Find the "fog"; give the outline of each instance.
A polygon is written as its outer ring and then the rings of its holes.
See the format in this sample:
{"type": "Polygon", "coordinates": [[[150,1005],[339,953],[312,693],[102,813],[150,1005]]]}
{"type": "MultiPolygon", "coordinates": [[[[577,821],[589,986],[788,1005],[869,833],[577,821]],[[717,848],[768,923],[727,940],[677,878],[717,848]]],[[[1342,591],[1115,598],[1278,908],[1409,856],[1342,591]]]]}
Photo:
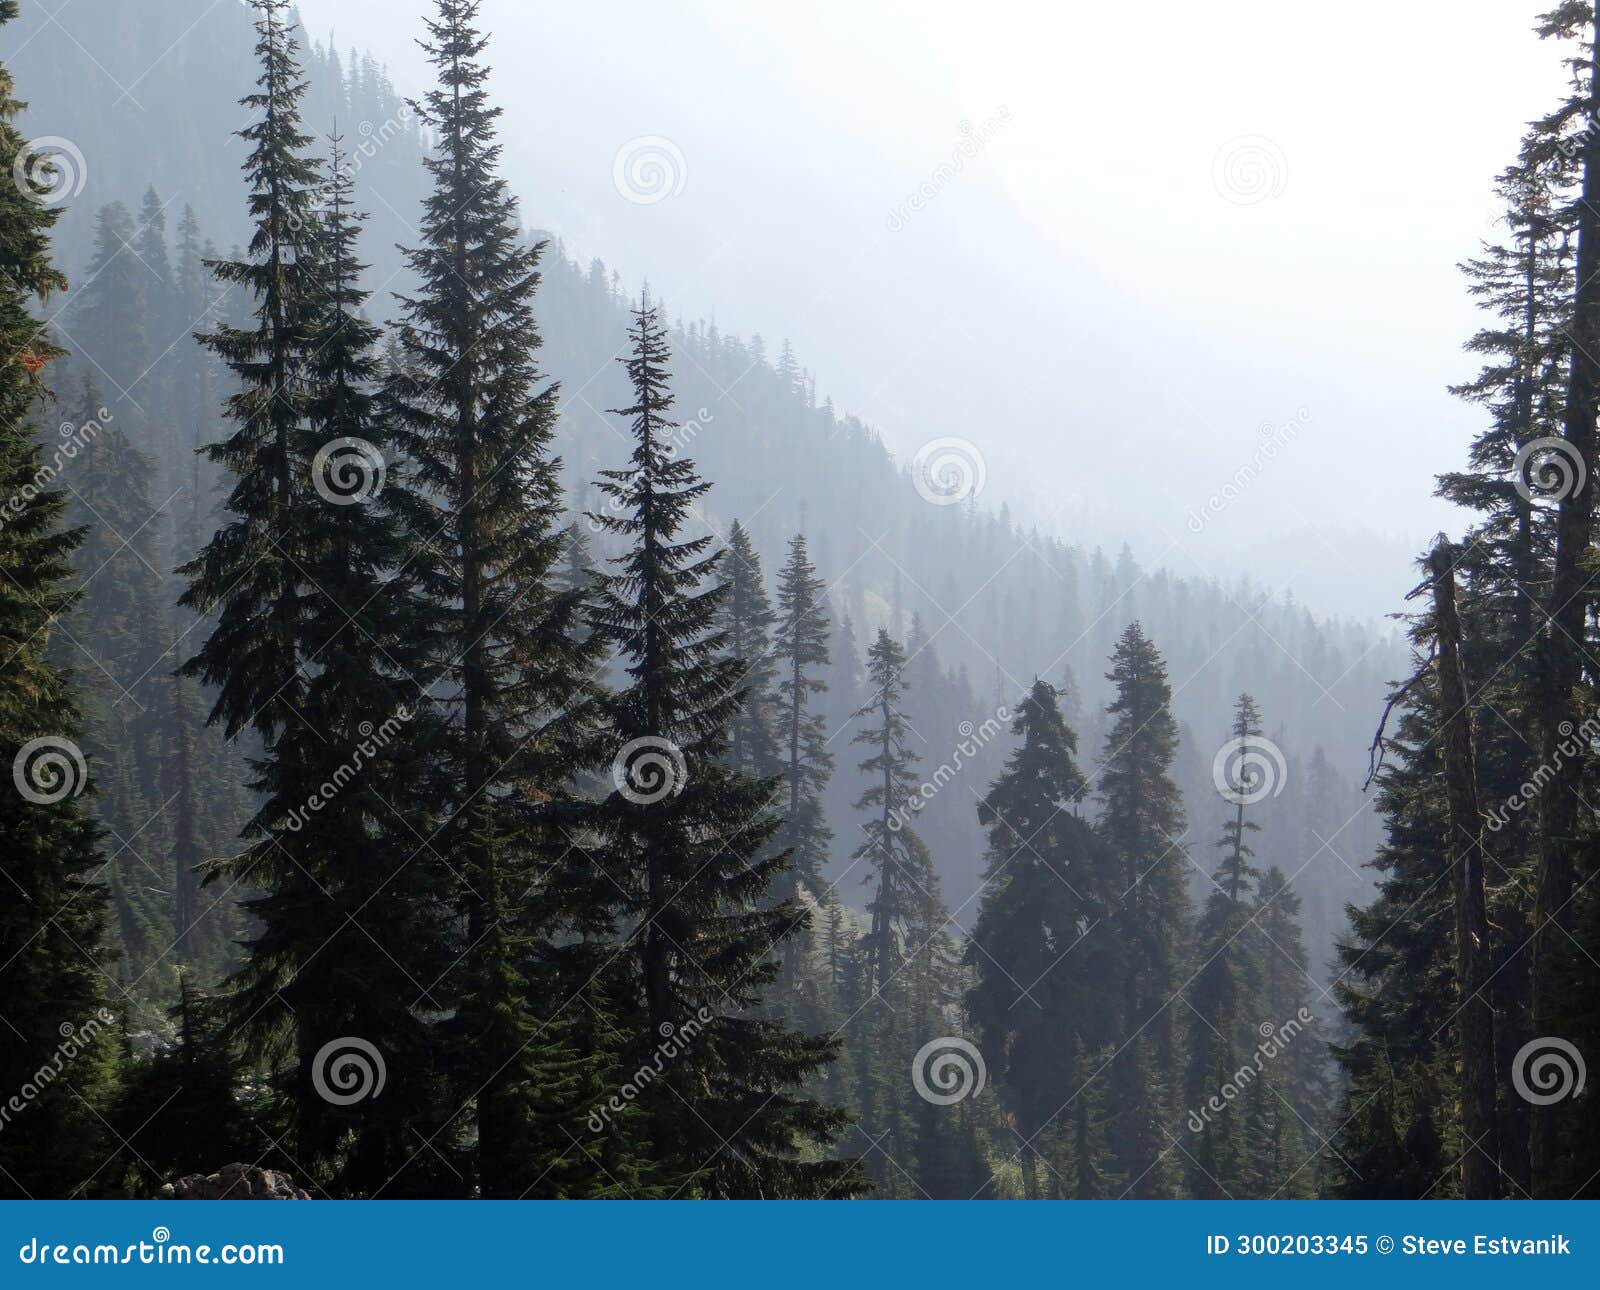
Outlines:
{"type": "MultiPolygon", "coordinates": [[[[1458,461],[1478,416],[1445,392],[1474,367],[1460,347],[1477,323],[1454,266],[1496,228],[1491,178],[1514,151],[1520,124],[1549,104],[1565,73],[1528,32],[1539,3],[1349,4],[1336,11],[1261,3],[1230,4],[1224,14],[1166,0],[1144,6],[899,4],[876,0],[779,7],[693,0],[647,10],[613,0],[564,9],[488,0],[482,19],[497,41],[493,92],[506,107],[506,165],[531,222],[665,294],[674,313],[793,344],[824,395],[869,419],[904,456],[935,435],[962,435],[980,446],[989,471],[984,498],[1077,539],[1132,545],[1139,559],[1188,574],[1253,577],[1321,611],[1376,615],[1395,609],[1417,547],[1451,518],[1430,496],[1435,472],[1458,461]],[[669,177],[658,201],[627,200],[614,183],[619,152],[639,138],[660,139],[669,177]]],[[[312,34],[374,49],[404,92],[425,85],[425,58],[414,42],[422,0],[306,0],[301,11],[312,34]]]]}

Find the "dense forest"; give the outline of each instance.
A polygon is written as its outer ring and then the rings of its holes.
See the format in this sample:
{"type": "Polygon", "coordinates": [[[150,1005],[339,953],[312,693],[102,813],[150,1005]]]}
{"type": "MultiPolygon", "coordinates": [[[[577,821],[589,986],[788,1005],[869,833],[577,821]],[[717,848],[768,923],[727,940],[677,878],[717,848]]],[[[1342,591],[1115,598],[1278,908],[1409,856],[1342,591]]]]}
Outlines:
{"type": "Polygon", "coordinates": [[[1186,578],[989,505],[972,443],[939,437],[908,462],[824,395],[791,346],[727,334],[539,231],[536,193],[514,193],[503,173],[493,42],[472,0],[439,0],[420,34],[436,79],[408,100],[372,58],[310,40],[287,0],[165,6],[157,16],[91,0],[111,64],[145,67],[175,49],[184,71],[146,81],[137,124],[81,68],[88,52],[54,23],[0,0],[0,330],[0,757],[13,771],[0,805],[1,1197],[139,1197],[238,1161],[328,1198],[1204,1198],[1593,1196],[1600,1148],[1582,1054],[1597,1052],[1595,858],[1600,686],[1593,593],[1595,422],[1600,406],[1600,5],[1567,0],[1538,31],[1570,51],[1571,83],[1497,181],[1505,235],[1462,268],[1485,325],[1466,342],[1483,371],[1460,389],[1485,426],[1438,489],[1476,519],[1423,553],[1404,631],[1327,619],[1252,584],[1186,578]]]}

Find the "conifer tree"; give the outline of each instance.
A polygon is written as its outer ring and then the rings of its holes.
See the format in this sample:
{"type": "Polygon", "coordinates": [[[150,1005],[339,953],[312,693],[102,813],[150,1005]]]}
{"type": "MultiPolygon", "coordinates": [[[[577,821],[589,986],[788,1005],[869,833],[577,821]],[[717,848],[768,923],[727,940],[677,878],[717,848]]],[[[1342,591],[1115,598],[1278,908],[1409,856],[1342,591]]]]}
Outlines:
{"type": "Polygon", "coordinates": [[[725,574],[729,590],[720,607],[719,622],[730,657],[744,661],[744,670],[738,678],[744,698],[730,725],[729,762],[735,770],[759,779],[768,778],[778,772],[779,756],[774,728],[775,708],[773,689],[776,671],[771,636],[774,619],[760,557],[744,527],[736,519],[729,529],[725,574]]]}
{"type": "Polygon", "coordinates": [[[232,475],[228,520],[184,571],[191,581],[183,602],[216,619],[211,635],[183,671],[216,688],[211,717],[231,739],[249,727],[261,743],[252,787],[260,794],[243,850],[218,872],[257,891],[244,904],[256,916],[246,961],[230,980],[228,998],[249,1058],[271,1070],[294,1160],[309,1182],[350,1194],[368,1193],[396,1178],[427,1191],[436,1150],[405,1172],[438,1098],[426,1014],[441,1007],[427,992],[442,953],[435,857],[387,803],[398,798],[395,739],[412,719],[423,659],[409,580],[388,576],[402,561],[407,489],[383,459],[389,437],[372,412],[374,330],[363,321],[347,178],[335,173],[328,189],[298,118],[304,86],[282,2],[261,0],[256,24],[261,78],[244,102],[259,118],[244,129],[254,233],[246,258],[211,264],[220,279],[243,286],[255,309],[246,327],[224,323],[200,339],[230,366],[241,388],[227,403],[233,434],[206,451],[232,475]],[[366,1049],[371,1082],[383,1079],[386,1097],[342,1101],[328,1093],[350,1039],[366,1049]]]}
{"type": "MultiPolygon", "coordinates": [[[[1060,1116],[1070,1126],[1098,1095],[1081,1085],[1094,1082],[1094,1066],[1085,1059],[1112,1040],[1116,1021],[1112,987],[1121,971],[1107,920],[1117,894],[1112,854],[1077,811],[1089,785],[1074,761],[1078,740],[1061,716],[1055,692],[1047,682],[1036,680],[1011,726],[1020,743],[978,807],[990,841],[981,908],[966,957],[977,978],[967,1003],[1019,1142],[1025,1188],[1030,1199],[1040,1195],[1039,1163],[1043,1157],[1051,1179],[1067,1161],[1049,1164],[1044,1136],[1060,1116]],[[1073,1086],[1063,1092],[1063,1079],[1070,1072],[1073,1086]]],[[[1098,1194],[1096,1149],[1080,1157],[1071,1188],[1098,1194]]]]}
{"type": "Polygon", "coordinates": [[[1182,796],[1171,776],[1178,740],[1164,660],[1137,623],[1131,623],[1118,642],[1108,677],[1116,692],[1106,711],[1113,719],[1098,787],[1103,807],[1099,829],[1118,859],[1116,935],[1127,957],[1117,1052],[1111,1082],[1117,1091],[1111,1147],[1132,1197],[1165,1198],[1174,1195],[1174,1154],[1168,1144],[1183,1115],[1177,1101],[1181,1056],[1175,1000],[1191,930],[1182,796]]]}
{"type": "MultiPolygon", "coordinates": [[[[821,673],[829,664],[830,625],[823,584],[810,560],[804,535],[799,533],[791,540],[778,583],[778,611],[773,650],[778,670],[775,723],[785,791],[784,821],[777,840],[790,854],[790,864],[777,893],[780,899],[800,898],[802,891],[810,902],[825,909],[832,890],[823,881],[833,836],[827,822],[823,798],[834,767],[825,712],[811,704],[827,694],[828,686],[821,673]]],[[[805,966],[816,936],[810,929],[786,942],[779,988],[786,994],[802,993],[811,1004],[807,1015],[819,1020],[825,1013],[805,966]]]]}
{"type": "Polygon", "coordinates": [[[856,715],[873,721],[853,735],[852,742],[872,751],[858,766],[869,782],[856,803],[856,809],[875,813],[862,824],[866,837],[852,857],[872,867],[868,879],[875,887],[867,908],[870,918],[866,947],[872,990],[880,990],[917,949],[908,932],[920,901],[926,899],[932,880],[932,866],[926,848],[909,825],[914,816],[913,802],[918,784],[912,772],[917,760],[906,743],[909,729],[904,710],[906,653],[882,627],[867,652],[868,701],[856,715]]]}
{"type": "Polygon", "coordinates": [[[169,876],[158,867],[166,833],[156,772],[159,765],[161,589],[153,540],[156,514],[148,492],[153,466],[106,414],[98,388],[86,377],[63,423],[57,449],[71,491],[66,520],[84,536],[73,558],[83,593],[57,636],[56,651],[62,664],[78,672],[84,713],[84,748],[98,766],[94,813],[107,830],[107,876],[116,930],[133,978],[143,980],[172,946],[170,910],[163,908],[169,876]]]}
{"type": "Polygon", "coordinates": [[[863,1133],[880,1144],[881,1153],[867,1162],[880,1187],[904,1191],[900,1179],[916,1179],[916,1128],[926,1126],[917,1103],[908,1100],[905,1075],[922,1045],[946,1034],[948,1022],[941,1020],[958,998],[957,956],[949,942],[949,919],[930,852],[913,828],[918,784],[914,774],[916,758],[908,747],[906,652],[882,627],[867,653],[868,702],[855,715],[866,720],[851,741],[870,751],[857,767],[868,780],[855,809],[873,812],[862,824],[865,838],[852,857],[868,869],[864,882],[873,885],[867,908],[869,924],[862,939],[862,976],[847,1030],[856,1045],[873,1050],[860,1067],[857,1086],[863,1133]]]}
{"type": "MultiPolygon", "coordinates": [[[[187,321],[179,316],[179,302],[168,248],[166,207],[153,186],[148,186],[140,203],[136,236],[129,253],[136,257],[137,272],[142,276],[147,365],[135,378],[134,394],[144,411],[148,430],[143,447],[154,458],[156,486],[159,498],[168,499],[182,486],[174,366],[166,360],[176,348],[189,348],[187,321]]],[[[162,526],[163,550],[171,542],[171,515],[162,526]]]]}
{"type": "Polygon", "coordinates": [[[830,623],[825,599],[826,589],[810,560],[804,534],[795,535],[779,578],[775,653],[781,672],[777,685],[780,730],[786,794],[786,815],[782,838],[793,853],[792,868],[796,881],[818,894],[831,836],[821,802],[833,769],[825,714],[811,709],[811,700],[828,692],[828,683],[817,673],[829,666],[830,623]]]}
{"type": "MultiPolygon", "coordinates": [[[[150,366],[150,273],[141,265],[136,245],[140,234],[132,214],[121,201],[111,202],[97,212],[93,252],[71,312],[71,331],[78,348],[106,385],[110,409],[122,424],[142,429],[149,425],[151,409],[146,408],[141,380],[150,366]]],[[[130,435],[139,444],[138,434],[130,435]]]]}
{"type": "Polygon", "coordinates": [[[1340,969],[1332,988],[1354,1031],[1348,1040],[1331,1046],[1345,1083],[1332,1144],[1339,1175],[1333,1186],[1340,1195],[1416,1199],[1451,1167],[1452,1156],[1409,1155],[1407,1129],[1414,1119],[1434,1124],[1416,1140],[1425,1144],[1437,1138],[1436,1111],[1454,1102],[1456,1080],[1452,1033],[1437,1024],[1455,1005],[1452,890],[1437,878],[1445,870],[1443,848],[1447,825],[1445,804],[1436,787],[1442,775],[1433,676],[1430,668],[1409,692],[1396,729],[1386,739],[1387,758],[1378,775],[1378,806],[1386,821],[1386,841],[1372,864],[1379,875],[1377,894],[1367,906],[1350,908],[1351,934],[1337,946],[1340,969]],[[1413,1107],[1409,1093],[1424,1090],[1434,1105],[1413,1107]]]}
{"type": "Polygon", "coordinates": [[[829,1144],[848,1121],[844,1114],[795,1091],[838,1054],[836,1039],[804,1036],[751,1011],[776,975],[774,952],[804,919],[791,904],[766,899],[788,858],[766,847],[780,821],[771,811],[776,781],[753,779],[725,765],[729,727],[744,698],[738,681],[746,661],[730,657],[716,620],[727,592],[709,536],[684,536],[694,505],[709,489],[689,461],[669,449],[672,409],[666,336],[656,308],[644,300],[635,312],[626,366],[634,402],[617,413],[628,419],[635,446],[628,468],[605,471],[598,487],[611,501],[597,521],[628,544],[604,578],[595,613],[596,633],[616,650],[628,682],[610,701],[615,788],[598,810],[606,865],[619,893],[617,920],[631,931],[630,968],[619,1024],[629,1036],[626,1065],[645,1065],[667,1037],[695,1023],[703,1027],[667,1064],[642,1099],[651,1158],[687,1194],[715,1197],[848,1195],[860,1186],[854,1160],[801,1160],[805,1143],[829,1144]]]}
{"type": "Polygon", "coordinates": [[[1213,1114],[1184,1146],[1188,1158],[1190,1194],[1210,1198],[1235,1198],[1245,1193],[1248,1167],[1244,1129],[1246,1108],[1227,1093],[1240,1066],[1243,1036],[1253,1028],[1252,1002],[1257,996],[1260,954],[1252,916],[1254,885],[1259,876],[1246,838],[1261,827],[1245,815],[1246,804],[1258,789],[1263,769],[1253,758],[1251,740],[1261,738],[1260,712],[1250,694],[1241,694],[1235,708],[1230,765],[1239,769],[1222,791],[1233,809],[1217,845],[1224,855],[1213,876],[1213,888],[1197,928],[1198,967],[1186,996],[1190,1011],[1186,1088],[1190,1108],[1208,1107],[1213,1114]]]}
{"type": "Polygon", "coordinates": [[[214,690],[209,721],[232,740],[248,729],[260,743],[250,787],[260,796],[232,871],[259,894],[244,902],[258,920],[247,961],[229,987],[248,1059],[279,1065],[268,1056],[288,1042],[287,1117],[307,1170],[324,1166],[326,1105],[313,1087],[314,1056],[329,1033],[313,998],[293,998],[293,981],[299,969],[322,945],[301,940],[301,928],[321,926],[325,896],[309,852],[313,835],[288,823],[310,798],[314,787],[293,756],[308,690],[302,620],[307,598],[299,536],[309,525],[314,505],[303,427],[316,313],[320,304],[312,223],[321,174],[300,124],[298,103],[305,91],[282,0],[260,0],[256,15],[258,86],[240,101],[256,118],[238,133],[250,147],[245,166],[253,234],[244,255],[208,265],[219,280],[242,287],[251,311],[241,324],[224,323],[197,338],[229,367],[238,385],[226,403],[229,435],[204,450],[231,478],[226,518],[203,550],[179,570],[189,581],[181,603],[214,620],[210,635],[180,670],[214,690]]]}
{"type": "MultiPolygon", "coordinates": [[[[107,1154],[100,1108],[104,1106],[113,1032],[105,1025],[105,982],[96,961],[104,954],[104,889],[98,883],[97,827],[85,812],[86,767],[76,743],[79,721],[68,675],[50,659],[52,629],[72,608],[69,559],[80,535],[62,526],[66,494],[51,487],[38,437],[41,406],[49,396],[39,374],[63,352],[46,337],[33,310],[67,285],[51,261],[50,232],[60,210],[35,201],[21,182],[0,186],[0,365],[0,596],[0,763],[10,771],[0,792],[0,878],[9,897],[0,901],[0,1010],[7,1038],[0,1048],[0,1085],[16,1093],[64,1050],[63,1024],[70,1024],[73,1057],[0,1132],[0,1198],[67,1197],[87,1182],[107,1154]]],[[[7,176],[42,163],[22,155],[26,144],[15,123],[21,108],[9,70],[0,65],[0,165],[7,176]]],[[[17,18],[16,0],[0,0],[0,27],[17,18]]]]}
{"type": "Polygon", "coordinates": [[[445,990],[455,1009],[458,1093],[476,1109],[475,1183],[487,1196],[520,1197],[539,1181],[542,1158],[571,1144],[559,1125],[584,1113],[564,1103],[577,1087],[565,1034],[573,1018],[542,1015],[540,946],[558,934],[576,897],[559,866],[576,807],[575,775],[593,756],[595,643],[580,630],[583,593],[556,586],[562,550],[560,462],[551,451],[558,391],[536,364],[541,339],[533,314],[542,248],[522,240],[516,203],[500,173],[499,108],[488,99],[485,45],[472,0],[440,0],[424,46],[439,78],[418,108],[437,145],[425,164],[434,185],[424,204],[418,244],[405,255],[421,287],[402,299],[399,366],[388,383],[398,442],[412,461],[428,507],[412,557],[429,600],[426,632],[435,656],[431,686],[450,722],[435,757],[441,826],[431,842],[460,876],[459,911],[466,941],[445,990]]]}
{"type": "Polygon", "coordinates": [[[180,972],[178,999],[170,1011],[174,1038],[146,1059],[136,1060],[124,1076],[111,1119],[117,1130],[126,1159],[146,1194],[175,1174],[192,1171],[196,1161],[231,1161],[255,1154],[261,1141],[237,1092],[242,1082],[225,1009],[196,989],[190,972],[180,972]]]}

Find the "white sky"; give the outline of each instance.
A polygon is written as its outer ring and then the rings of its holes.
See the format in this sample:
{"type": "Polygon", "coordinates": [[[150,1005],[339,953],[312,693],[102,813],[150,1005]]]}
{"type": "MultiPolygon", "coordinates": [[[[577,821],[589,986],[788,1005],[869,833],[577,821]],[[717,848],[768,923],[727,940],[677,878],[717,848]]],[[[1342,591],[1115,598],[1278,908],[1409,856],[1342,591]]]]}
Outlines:
{"type": "MultiPolygon", "coordinates": [[[[1531,35],[1538,0],[1351,0],[1334,7],[1248,1],[1044,4],[829,0],[824,3],[597,0],[579,6],[485,0],[497,97],[505,106],[506,163],[530,219],[620,268],[633,288],[646,274],[679,312],[793,342],[825,393],[871,420],[904,456],[935,435],[962,434],[980,445],[990,465],[990,501],[1005,496],[1074,537],[1132,544],[1139,558],[1187,573],[1259,572],[1312,606],[1380,613],[1411,583],[1407,556],[1452,516],[1429,498],[1434,473],[1458,466],[1479,417],[1443,392],[1474,367],[1460,347],[1477,323],[1454,265],[1495,232],[1491,180],[1512,156],[1524,121],[1548,107],[1563,83],[1557,52],[1531,35]],[[682,194],[648,207],[620,200],[611,181],[615,150],[639,134],[673,139],[688,167],[682,194]],[[1199,538],[1183,522],[1257,450],[1262,423],[1280,425],[1305,408],[1306,428],[1199,538]],[[1268,139],[1277,194],[1243,206],[1220,196],[1212,175],[1219,148],[1240,135],[1268,139]],[[1003,106],[1011,118],[902,231],[884,220],[962,141],[961,124],[993,120],[1003,106]]],[[[309,30],[385,58],[403,92],[423,87],[428,72],[412,42],[425,0],[300,0],[309,30]]]]}

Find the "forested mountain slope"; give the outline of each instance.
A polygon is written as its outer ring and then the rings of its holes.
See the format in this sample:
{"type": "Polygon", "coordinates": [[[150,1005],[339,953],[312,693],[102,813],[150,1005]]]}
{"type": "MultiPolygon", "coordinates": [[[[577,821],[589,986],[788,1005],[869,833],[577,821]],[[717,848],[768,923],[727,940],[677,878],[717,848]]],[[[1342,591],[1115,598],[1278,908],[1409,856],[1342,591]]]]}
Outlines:
{"type": "MultiPolygon", "coordinates": [[[[825,399],[827,380],[774,340],[726,335],[697,316],[715,301],[669,301],[683,451],[714,484],[699,519],[725,539],[735,519],[748,530],[772,580],[789,537],[803,530],[827,592],[835,636],[827,702],[830,747],[839,765],[827,795],[840,897],[859,907],[863,890],[848,858],[858,840],[853,713],[866,697],[863,651],[881,626],[907,644],[911,735],[932,792],[920,824],[957,923],[972,925],[985,845],[975,806],[1013,744],[1001,707],[1015,711],[1036,676],[1058,686],[1091,775],[1110,728],[1106,674],[1115,642],[1135,619],[1166,659],[1181,733],[1175,775],[1185,798],[1193,890],[1209,892],[1215,839],[1231,808],[1215,791],[1212,759],[1227,741],[1234,698],[1248,690],[1285,761],[1278,791],[1256,809],[1259,866],[1279,865],[1301,894],[1313,972],[1324,975],[1346,902],[1363,896],[1378,823],[1359,787],[1385,684],[1407,670],[1402,645],[1386,628],[1323,619],[1260,588],[1168,572],[1178,557],[1127,520],[1139,557],[1077,547],[1065,517],[1055,531],[1019,528],[988,492],[954,505],[932,504],[871,428],[825,399]]],[[[183,289],[205,242],[225,251],[245,235],[238,176],[241,88],[255,81],[248,13],[232,0],[131,6],[112,0],[74,0],[72,37],[36,5],[6,32],[0,56],[29,63],[27,130],[69,138],[83,158],[83,184],[58,229],[59,254],[74,284],[58,322],[69,350],[76,332],[100,330],[98,370],[82,370],[131,444],[151,458],[147,505],[164,515],[111,557],[161,601],[164,641],[94,665],[141,690],[162,674],[154,659],[189,627],[167,574],[212,522],[215,479],[192,463],[191,448],[213,437],[221,376],[205,369],[186,336],[238,303],[183,289]]],[[[395,244],[412,244],[425,181],[422,143],[401,93],[368,58],[312,47],[305,119],[317,131],[339,130],[353,159],[373,320],[384,324],[398,312],[391,293],[410,287],[395,244]]],[[[538,301],[543,368],[561,382],[559,440],[570,497],[603,511],[593,479],[624,462],[629,448],[610,409],[627,406],[626,376],[617,362],[629,302],[645,284],[617,281],[600,261],[579,264],[553,243],[538,301]]],[[[207,848],[222,849],[239,821],[239,750],[213,747],[218,787],[207,795],[207,848]]],[[[1067,390],[1062,433],[1081,437],[1083,454],[1122,453],[1114,427],[1074,426],[1067,390]]],[[[168,797],[153,768],[121,767],[157,803],[168,797]]],[[[521,192],[523,216],[537,227],[541,193],[521,192]]],[[[164,746],[167,726],[150,716],[152,748],[164,746]]],[[[506,121],[505,128],[536,132],[548,123],[506,121]]],[[[107,487],[129,485],[129,473],[112,471],[107,487]]],[[[596,557],[607,553],[604,534],[590,534],[596,557]]]]}

